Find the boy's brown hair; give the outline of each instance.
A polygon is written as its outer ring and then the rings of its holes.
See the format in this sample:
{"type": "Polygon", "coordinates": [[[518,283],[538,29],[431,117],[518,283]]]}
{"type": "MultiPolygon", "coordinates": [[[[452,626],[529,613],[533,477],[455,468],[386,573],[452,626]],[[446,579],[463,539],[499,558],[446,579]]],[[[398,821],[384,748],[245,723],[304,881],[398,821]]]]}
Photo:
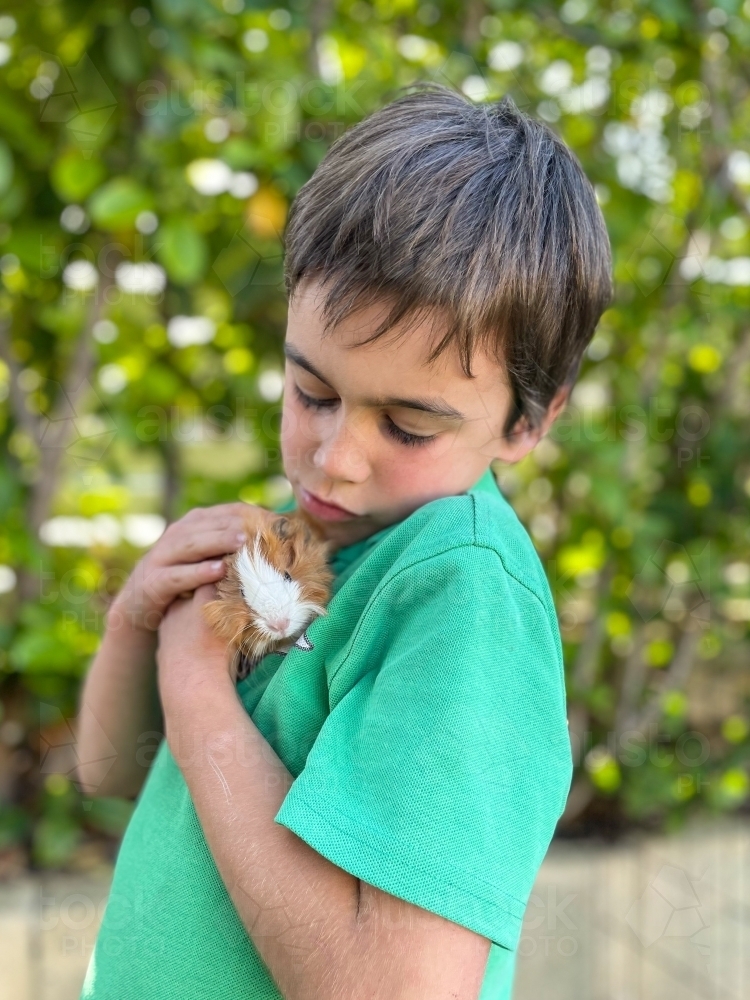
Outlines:
{"type": "Polygon", "coordinates": [[[448,319],[448,329],[428,358],[433,360],[455,341],[464,371],[470,378],[473,350],[480,345],[506,369],[515,404],[502,431],[507,435],[523,415],[531,428],[539,425],[559,387],[574,384],[584,352],[600,317],[612,300],[611,253],[606,227],[592,187],[575,155],[549,127],[520,111],[508,95],[495,104],[475,105],[458,93],[436,84],[421,84],[347,130],[333,145],[293,202],[285,235],[285,282],[290,298],[302,281],[311,278],[324,283],[323,321],[326,331],[358,308],[384,299],[391,309],[364,344],[379,338],[402,318],[422,313],[448,319]]]}

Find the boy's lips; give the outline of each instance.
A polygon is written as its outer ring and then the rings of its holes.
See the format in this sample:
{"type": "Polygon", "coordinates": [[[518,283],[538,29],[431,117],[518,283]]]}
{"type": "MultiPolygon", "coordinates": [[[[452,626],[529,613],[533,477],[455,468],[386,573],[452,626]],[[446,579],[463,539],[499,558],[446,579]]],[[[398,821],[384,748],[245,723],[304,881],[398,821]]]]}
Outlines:
{"type": "Polygon", "coordinates": [[[304,487],[300,487],[300,502],[310,513],[324,520],[335,521],[351,519],[358,515],[344,508],[337,505],[328,503],[308,491],[304,487]]]}

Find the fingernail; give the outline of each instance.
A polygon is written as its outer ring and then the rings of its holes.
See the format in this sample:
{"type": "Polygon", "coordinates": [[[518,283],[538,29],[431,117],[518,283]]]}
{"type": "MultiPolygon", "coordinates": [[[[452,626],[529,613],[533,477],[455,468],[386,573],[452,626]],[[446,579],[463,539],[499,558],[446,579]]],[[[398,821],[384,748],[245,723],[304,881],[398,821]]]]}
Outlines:
{"type": "Polygon", "coordinates": [[[236,537],[238,542],[241,543],[245,542],[247,539],[247,535],[243,532],[239,532],[236,537]]]}
{"type": "Polygon", "coordinates": [[[211,563],[211,569],[215,571],[221,569],[223,565],[223,561],[219,560],[211,563]]]}

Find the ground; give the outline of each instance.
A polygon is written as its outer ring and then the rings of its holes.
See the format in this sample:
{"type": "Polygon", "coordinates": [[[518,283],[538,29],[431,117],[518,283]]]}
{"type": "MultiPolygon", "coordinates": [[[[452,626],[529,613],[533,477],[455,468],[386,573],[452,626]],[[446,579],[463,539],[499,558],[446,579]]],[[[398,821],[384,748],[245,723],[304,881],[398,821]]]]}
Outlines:
{"type": "MultiPolygon", "coordinates": [[[[750,832],[742,822],[695,825],[676,837],[634,836],[613,847],[593,842],[555,841],[540,872],[529,903],[520,942],[518,970],[514,1000],[709,1000],[742,1000],[750,980],[750,832]]],[[[77,1000],[107,893],[107,876],[57,875],[24,875],[0,883],[0,1000],[77,1000]]]]}

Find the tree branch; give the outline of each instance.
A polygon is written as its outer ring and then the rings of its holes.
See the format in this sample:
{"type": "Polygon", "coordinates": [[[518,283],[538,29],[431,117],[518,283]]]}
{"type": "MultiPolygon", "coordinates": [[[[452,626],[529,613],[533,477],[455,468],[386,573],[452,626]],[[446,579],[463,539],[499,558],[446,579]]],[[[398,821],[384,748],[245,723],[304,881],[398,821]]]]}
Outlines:
{"type": "Polygon", "coordinates": [[[313,0],[309,16],[310,44],[308,51],[308,70],[314,77],[321,77],[321,69],[318,51],[318,43],[332,17],[334,0],[313,0]]]}
{"type": "Polygon", "coordinates": [[[39,418],[26,407],[26,394],[22,389],[19,383],[19,379],[22,369],[13,353],[10,332],[10,322],[6,320],[0,320],[0,357],[7,365],[10,373],[9,394],[9,401],[15,424],[27,434],[38,447],[39,441],[39,418]]]}
{"type": "Polygon", "coordinates": [[[686,684],[694,665],[696,651],[699,638],[699,628],[684,630],[681,634],[678,646],[669,668],[661,677],[661,682],[652,696],[637,717],[634,727],[637,731],[644,729],[651,723],[657,721],[661,713],[661,701],[664,693],[669,690],[682,690],[686,684]]]}
{"type": "Polygon", "coordinates": [[[86,322],[76,343],[71,361],[49,417],[40,421],[40,434],[39,445],[43,455],[40,477],[33,487],[28,519],[31,530],[36,535],[42,523],[48,516],[58,483],[65,450],[76,433],[76,421],[81,415],[80,411],[96,362],[92,331],[95,324],[101,317],[107,291],[113,279],[102,279],[92,297],[86,322]]]}

